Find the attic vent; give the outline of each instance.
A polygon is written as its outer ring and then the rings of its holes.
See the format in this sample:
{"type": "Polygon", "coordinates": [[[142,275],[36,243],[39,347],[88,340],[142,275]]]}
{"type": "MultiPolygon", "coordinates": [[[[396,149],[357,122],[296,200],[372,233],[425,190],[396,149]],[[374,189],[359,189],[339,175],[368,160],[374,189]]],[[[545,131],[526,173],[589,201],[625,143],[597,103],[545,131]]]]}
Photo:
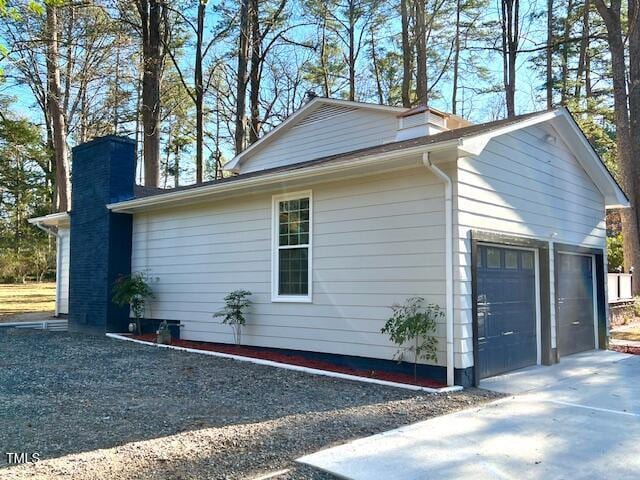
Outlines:
{"type": "Polygon", "coordinates": [[[403,118],[402,123],[402,127],[404,128],[408,128],[416,126],[425,123],[424,116],[422,115],[410,115],[412,116],[405,117],[403,118]]]}
{"type": "Polygon", "coordinates": [[[329,119],[336,116],[351,112],[357,110],[357,107],[349,107],[334,105],[327,105],[310,114],[310,115],[293,128],[298,128],[309,124],[315,122],[329,119]]]}
{"type": "Polygon", "coordinates": [[[439,115],[431,114],[429,116],[429,121],[434,124],[440,126],[444,128],[445,126],[445,119],[439,115]]]}

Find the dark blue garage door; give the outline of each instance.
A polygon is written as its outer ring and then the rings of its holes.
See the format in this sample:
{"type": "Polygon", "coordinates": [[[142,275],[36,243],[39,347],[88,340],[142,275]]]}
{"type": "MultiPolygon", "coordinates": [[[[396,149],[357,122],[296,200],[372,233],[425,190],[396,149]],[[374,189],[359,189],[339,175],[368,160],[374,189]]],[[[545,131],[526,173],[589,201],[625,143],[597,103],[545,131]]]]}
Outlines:
{"type": "Polygon", "coordinates": [[[477,290],[478,354],[480,379],[535,364],[537,360],[535,264],[534,252],[530,251],[482,245],[478,249],[476,286],[477,290]]]}
{"type": "Polygon", "coordinates": [[[588,350],[595,349],[594,318],[594,310],[592,257],[588,255],[583,255],[560,253],[558,257],[558,284],[556,288],[556,293],[558,305],[558,349],[561,356],[588,350]]]}

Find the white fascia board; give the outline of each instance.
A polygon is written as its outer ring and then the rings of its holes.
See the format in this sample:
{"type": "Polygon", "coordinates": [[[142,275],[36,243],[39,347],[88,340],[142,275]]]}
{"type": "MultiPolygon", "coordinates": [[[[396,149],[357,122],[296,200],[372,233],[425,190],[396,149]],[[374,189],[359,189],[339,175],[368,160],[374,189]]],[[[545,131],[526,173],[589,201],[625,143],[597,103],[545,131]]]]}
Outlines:
{"type": "Polygon", "coordinates": [[[236,190],[247,189],[300,179],[311,179],[316,176],[329,173],[338,175],[340,172],[352,170],[392,159],[399,159],[425,152],[443,150],[456,148],[459,144],[459,139],[420,146],[378,154],[366,155],[341,161],[330,162],[298,169],[276,172],[232,181],[225,183],[214,183],[209,185],[115,203],[106,205],[108,209],[115,212],[130,213],[146,207],[157,206],[175,201],[180,201],[198,200],[215,194],[230,193],[236,190]]]}
{"type": "Polygon", "coordinates": [[[629,201],[625,194],[605,165],[569,112],[565,109],[560,109],[562,115],[557,118],[561,121],[553,122],[553,126],[565,143],[576,149],[576,157],[578,161],[597,187],[604,197],[606,208],[629,208],[629,201]]]}
{"type": "Polygon", "coordinates": [[[462,138],[461,143],[458,149],[460,156],[478,156],[492,139],[498,136],[502,135],[534,125],[551,120],[559,115],[561,111],[556,110],[554,111],[542,112],[538,115],[498,128],[483,133],[462,138]]]}
{"type": "Polygon", "coordinates": [[[65,226],[69,224],[69,216],[67,212],[60,212],[52,214],[40,217],[36,217],[28,219],[28,223],[35,225],[58,226],[65,226]]]}
{"type": "Polygon", "coordinates": [[[263,136],[259,140],[237,155],[223,166],[223,170],[238,173],[238,168],[243,159],[251,152],[256,151],[289,126],[305,115],[314,111],[324,105],[349,106],[359,108],[390,112],[397,114],[407,110],[407,108],[364,103],[344,100],[334,99],[320,97],[316,97],[305,104],[276,127],[263,136]]]}

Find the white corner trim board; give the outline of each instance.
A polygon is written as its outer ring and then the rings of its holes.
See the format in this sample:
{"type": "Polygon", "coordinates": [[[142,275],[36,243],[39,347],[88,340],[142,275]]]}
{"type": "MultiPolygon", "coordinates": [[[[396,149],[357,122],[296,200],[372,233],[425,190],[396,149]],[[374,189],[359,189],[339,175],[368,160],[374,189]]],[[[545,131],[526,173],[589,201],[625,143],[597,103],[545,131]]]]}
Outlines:
{"type": "Polygon", "coordinates": [[[170,345],[158,344],[146,341],[135,339],[124,335],[113,333],[106,333],[107,337],[119,340],[123,340],[150,346],[162,348],[167,348],[182,351],[231,359],[262,365],[285,369],[303,372],[311,374],[367,383],[369,383],[416,391],[423,391],[429,393],[448,393],[463,390],[462,386],[454,386],[438,388],[433,388],[374,379],[335,372],[328,371],[261,359],[217,352],[201,350],[170,345]]]}

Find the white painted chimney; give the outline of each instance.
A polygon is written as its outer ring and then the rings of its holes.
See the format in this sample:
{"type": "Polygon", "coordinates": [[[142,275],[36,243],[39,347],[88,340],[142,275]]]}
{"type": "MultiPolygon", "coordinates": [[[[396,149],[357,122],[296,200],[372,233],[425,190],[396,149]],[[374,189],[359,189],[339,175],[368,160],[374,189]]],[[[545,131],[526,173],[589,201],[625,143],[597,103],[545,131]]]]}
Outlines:
{"type": "Polygon", "coordinates": [[[398,115],[398,127],[395,140],[398,141],[430,135],[442,132],[450,129],[448,125],[449,115],[435,111],[424,105],[420,105],[398,115]]]}

